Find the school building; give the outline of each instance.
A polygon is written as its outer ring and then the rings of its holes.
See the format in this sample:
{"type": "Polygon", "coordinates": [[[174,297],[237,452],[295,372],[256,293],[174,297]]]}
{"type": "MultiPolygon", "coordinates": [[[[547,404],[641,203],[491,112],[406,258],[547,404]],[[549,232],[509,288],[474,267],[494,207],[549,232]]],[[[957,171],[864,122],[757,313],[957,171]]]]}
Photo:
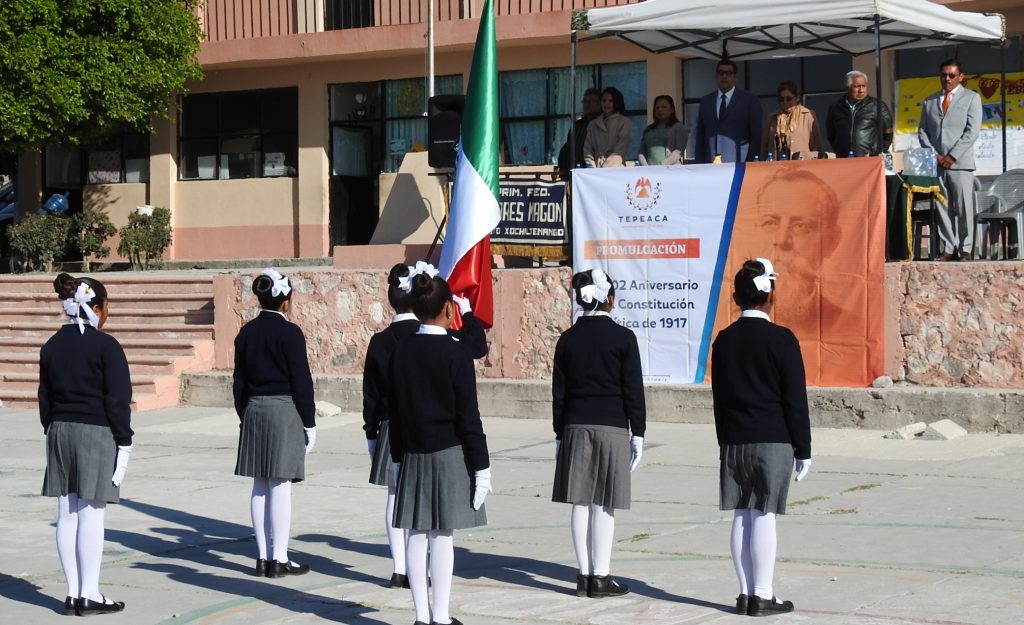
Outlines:
{"type": "MultiPolygon", "coordinates": [[[[336,247],[380,243],[429,243],[443,214],[443,180],[427,163],[427,0],[209,0],[199,11],[205,35],[199,57],[206,75],[173,103],[170,119],[160,121],[154,135],[124,135],[102,146],[75,149],[53,146],[38,155],[24,155],[19,164],[19,188],[42,200],[51,192],[69,191],[72,205],[105,209],[119,227],[138,204],[169,207],[175,234],[170,259],[292,258],[332,256],[336,247]]],[[[570,126],[570,20],[575,9],[631,4],[638,0],[495,0],[501,94],[501,152],[504,171],[550,172],[570,126]]],[[[713,61],[652,54],[623,42],[604,40],[578,45],[577,98],[586,87],[617,86],[624,94],[636,144],[650,116],[649,103],[659,94],[672,94],[685,123],[692,127],[699,97],[713,89],[713,61]]],[[[822,120],[829,104],[844,93],[844,73],[855,67],[874,77],[874,58],[839,55],[741,62],[738,83],[763,98],[765,111],[774,109],[776,85],[787,78],[803,85],[807,104],[822,120]]],[[[435,94],[464,93],[483,0],[434,0],[435,94]]],[[[883,97],[891,102],[894,79],[935,75],[937,61],[957,54],[969,74],[1000,71],[1000,50],[982,44],[883,53],[883,97]]],[[[1018,35],[1024,31],[1024,7],[1012,0],[943,0],[955,10],[1003,12],[1010,38],[1005,56],[1006,72],[1024,71],[1024,52],[1018,35]]]]}

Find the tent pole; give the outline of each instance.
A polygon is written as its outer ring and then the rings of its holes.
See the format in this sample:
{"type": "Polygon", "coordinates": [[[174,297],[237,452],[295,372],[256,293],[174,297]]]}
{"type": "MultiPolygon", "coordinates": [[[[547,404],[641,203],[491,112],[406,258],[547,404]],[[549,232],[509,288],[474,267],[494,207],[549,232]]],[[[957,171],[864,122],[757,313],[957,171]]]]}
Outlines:
{"type": "Polygon", "coordinates": [[[881,62],[880,57],[881,53],[880,36],[880,18],[879,14],[874,14],[875,44],[875,71],[876,87],[877,91],[876,96],[876,146],[878,155],[882,153],[883,119],[882,115],[883,95],[881,75],[881,62]]]}
{"type": "MultiPolygon", "coordinates": [[[[570,65],[570,91],[571,105],[569,142],[570,164],[570,172],[576,166],[578,157],[576,150],[576,109],[577,105],[576,82],[577,50],[578,39],[577,32],[574,28],[571,32],[570,65]]],[[[573,207],[573,200],[570,188],[566,188],[565,196],[565,235],[568,245],[567,261],[571,267],[574,261],[573,254],[573,221],[572,217],[573,207]]],[[[566,182],[567,186],[571,185],[571,175],[566,182]]]]}
{"type": "Polygon", "coordinates": [[[1007,113],[1006,90],[1006,41],[1000,42],[1000,54],[1001,76],[1000,84],[1001,100],[1001,123],[1002,145],[1002,171],[1006,173],[1008,160],[1007,155],[1007,113]]]}

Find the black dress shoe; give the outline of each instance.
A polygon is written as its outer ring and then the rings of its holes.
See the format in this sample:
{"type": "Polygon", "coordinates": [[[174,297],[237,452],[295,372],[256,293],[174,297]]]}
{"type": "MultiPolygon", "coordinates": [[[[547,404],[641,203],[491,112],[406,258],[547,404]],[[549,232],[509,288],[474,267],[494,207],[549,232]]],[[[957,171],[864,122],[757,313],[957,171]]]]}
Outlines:
{"type": "Polygon", "coordinates": [[[748,606],[749,596],[745,594],[739,594],[736,599],[736,614],[746,615],[748,611],[748,606]]]}
{"type": "Polygon", "coordinates": [[[410,588],[409,581],[407,575],[403,574],[393,573],[388,584],[388,587],[393,588],[402,588],[406,589],[410,588]]]}
{"type": "Polygon", "coordinates": [[[957,254],[949,252],[945,252],[940,254],[936,258],[937,261],[942,261],[947,262],[960,260],[957,254]]]}
{"type": "Polygon", "coordinates": [[[790,601],[779,601],[774,597],[771,599],[764,599],[756,595],[749,596],[747,616],[767,616],[784,613],[792,612],[794,609],[794,604],[790,601]]]}
{"type": "Polygon", "coordinates": [[[259,557],[256,561],[255,570],[255,575],[258,577],[264,577],[266,574],[267,564],[267,560],[259,557]]]}
{"type": "Polygon", "coordinates": [[[64,603],[64,611],[65,615],[76,615],[76,609],[77,599],[70,596],[66,596],[64,603]]]}
{"type": "Polygon", "coordinates": [[[309,565],[304,564],[300,565],[292,562],[279,562],[273,560],[268,562],[266,572],[266,577],[271,578],[277,578],[292,575],[301,575],[309,572],[309,565]]]}
{"type": "Polygon", "coordinates": [[[119,612],[125,609],[125,603],[118,601],[106,603],[106,596],[103,601],[98,602],[82,597],[77,601],[75,614],[79,616],[87,616],[119,612]]]}
{"type": "Polygon", "coordinates": [[[587,597],[588,595],[590,583],[590,576],[586,575],[578,574],[577,578],[576,597],[587,597]]]}
{"type": "Polygon", "coordinates": [[[603,576],[591,576],[588,596],[592,598],[598,598],[619,596],[627,594],[629,591],[627,586],[619,583],[609,575],[603,576]]]}
{"type": "MultiPolygon", "coordinates": [[[[451,623],[449,624],[443,624],[446,625],[463,625],[462,622],[457,619],[453,617],[451,617],[451,623]]],[[[442,625],[442,624],[435,622],[433,622],[429,625],[442,625]]]]}

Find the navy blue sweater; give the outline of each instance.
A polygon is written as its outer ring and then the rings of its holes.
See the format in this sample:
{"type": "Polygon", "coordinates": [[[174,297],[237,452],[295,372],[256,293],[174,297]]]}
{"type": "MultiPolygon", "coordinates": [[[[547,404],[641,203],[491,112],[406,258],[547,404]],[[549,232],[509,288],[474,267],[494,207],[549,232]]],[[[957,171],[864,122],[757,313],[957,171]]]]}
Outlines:
{"type": "Polygon", "coordinates": [[[83,334],[77,324],[67,324],[55,333],[41,348],[38,399],[41,423],[45,432],[51,423],[58,421],[72,422],[109,427],[117,445],[132,445],[131,413],[132,389],[127,360],[123,349],[114,337],[87,325],[83,334]]]}
{"type": "Polygon", "coordinates": [[[806,459],[811,458],[811,438],[804,367],[799,342],[790,330],[764,319],[742,317],[718,334],[713,344],[712,359],[712,385],[716,428],[719,444],[788,443],[793,446],[795,458],[806,459]]]}
{"type": "Polygon", "coordinates": [[[572,327],[563,332],[556,345],[553,365],[552,386],[553,425],[556,436],[560,441],[565,425],[607,425],[629,429],[633,435],[643,437],[646,429],[646,410],[640,354],[635,335],[632,331],[619,325],[607,315],[580,317],[572,327]]]}
{"type": "Polygon", "coordinates": [[[257,317],[243,326],[235,340],[235,363],[233,390],[236,412],[241,420],[250,398],[258,396],[291,396],[305,428],[315,427],[314,388],[307,357],[305,337],[301,329],[278,313],[263,309],[257,317]]]}
{"type": "Polygon", "coordinates": [[[414,334],[400,343],[393,352],[389,368],[392,393],[390,404],[391,452],[393,461],[400,462],[404,453],[432,453],[462,444],[468,468],[473,471],[489,468],[489,455],[478,407],[474,364],[469,352],[454,336],[414,334]]]}

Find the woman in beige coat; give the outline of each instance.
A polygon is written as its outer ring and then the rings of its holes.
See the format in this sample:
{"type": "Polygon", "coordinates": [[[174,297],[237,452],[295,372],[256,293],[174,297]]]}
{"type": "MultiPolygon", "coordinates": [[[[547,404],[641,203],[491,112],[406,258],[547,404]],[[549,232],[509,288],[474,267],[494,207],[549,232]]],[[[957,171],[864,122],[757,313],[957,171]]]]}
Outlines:
{"type": "Polygon", "coordinates": [[[588,167],[620,167],[625,165],[626,156],[632,141],[632,133],[630,120],[621,114],[625,107],[623,94],[613,86],[602,90],[601,101],[602,114],[589,123],[584,144],[584,161],[588,167]]]}
{"type": "Polygon", "coordinates": [[[779,105],[779,110],[769,115],[766,120],[765,130],[762,134],[761,159],[766,160],[770,152],[777,161],[783,157],[792,159],[796,154],[803,158],[816,158],[821,149],[821,144],[819,128],[813,111],[802,105],[799,88],[793,81],[783,81],[777,89],[779,105]]]}

